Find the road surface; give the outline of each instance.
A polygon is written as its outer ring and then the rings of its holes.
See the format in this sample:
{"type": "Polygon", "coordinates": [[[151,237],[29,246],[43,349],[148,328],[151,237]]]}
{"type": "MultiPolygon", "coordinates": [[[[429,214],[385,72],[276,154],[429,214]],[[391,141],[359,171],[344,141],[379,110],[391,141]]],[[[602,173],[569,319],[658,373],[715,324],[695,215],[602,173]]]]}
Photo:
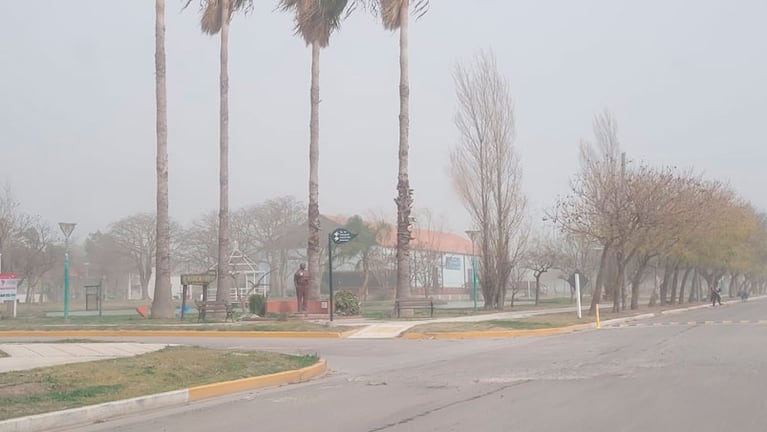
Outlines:
{"type": "MultiPolygon", "coordinates": [[[[183,431],[187,432],[294,431],[337,431],[341,432],[382,431],[632,431],[761,432],[767,428],[767,301],[753,301],[665,316],[635,326],[615,327],[550,337],[484,340],[333,340],[199,339],[194,343],[212,347],[266,349],[292,353],[317,353],[327,359],[332,372],[324,378],[303,384],[250,392],[66,430],[85,432],[183,431]]],[[[146,338],[142,341],[184,342],[158,338],[146,338]]]]}

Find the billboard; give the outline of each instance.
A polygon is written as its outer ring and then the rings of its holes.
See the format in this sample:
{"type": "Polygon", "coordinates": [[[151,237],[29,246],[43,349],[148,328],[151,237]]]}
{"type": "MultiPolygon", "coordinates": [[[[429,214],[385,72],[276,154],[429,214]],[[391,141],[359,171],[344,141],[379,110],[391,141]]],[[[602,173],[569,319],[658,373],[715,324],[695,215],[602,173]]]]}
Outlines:
{"type": "Polygon", "coordinates": [[[17,296],[17,292],[18,282],[17,275],[12,273],[4,273],[0,275],[0,302],[15,301],[17,296]]]}

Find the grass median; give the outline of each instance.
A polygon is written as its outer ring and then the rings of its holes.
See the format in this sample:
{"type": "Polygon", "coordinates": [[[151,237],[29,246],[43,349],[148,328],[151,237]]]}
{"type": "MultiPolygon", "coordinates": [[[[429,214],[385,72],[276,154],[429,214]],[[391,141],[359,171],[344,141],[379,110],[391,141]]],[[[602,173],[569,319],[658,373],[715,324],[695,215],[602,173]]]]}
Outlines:
{"type": "Polygon", "coordinates": [[[431,333],[454,332],[491,331],[516,330],[530,330],[565,327],[573,325],[582,324],[593,322],[593,319],[585,318],[580,320],[572,313],[557,313],[510,320],[494,320],[475,322],[449,322],[425,324],[414,326],[405,333],[431,333]]]}
{"type": "MultiPolygon", "coordinates": [[[[323,324],[297,319],[282,318],[254,321],[238,321],[234,323],[227,323],[211,321],[198,323],[195,319],[184,321],[176,319],[148,319],[137,316],[114,315],[116,316],[70,316],[67,320],[56,317],[26,317],[13,320],[3,320],[0,326],[0,336],[3,330],[30,331],[63,330],[152,330],[197,331],[261,331],[265,332],[284,331],[317,332],[340,331],[323,324]]],[[[345,327],[341,330],[348,330],[352,327],[345,327]]]]}
{"type": "Polygon", "coordinates": [[[207,384],[270,374],[303,368],[316,363],[319,359],[315,355],[299,356],[267,352],[245,351],[227,351],[185,346],[177,346],[138,356],[25,370],[0,374],[0,420],[74,408],[187,388],[207,384]]]}

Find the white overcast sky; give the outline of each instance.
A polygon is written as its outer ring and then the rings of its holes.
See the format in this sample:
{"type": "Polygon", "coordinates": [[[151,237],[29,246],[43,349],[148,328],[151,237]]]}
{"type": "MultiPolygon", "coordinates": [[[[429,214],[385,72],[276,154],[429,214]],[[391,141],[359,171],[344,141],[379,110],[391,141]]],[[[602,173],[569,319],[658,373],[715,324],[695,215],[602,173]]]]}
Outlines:
{"type": "MultiPolygon", "coordinates": [[[[462,232],[470,224],[447,175],[448,152],[458,137],[452,122],[455,102],[451,73],[456,61],[469,59],[477,49],[492,49],[511,84],[516,114],[517,148],[534,219],[568,190],[568,178],[576,171],[578,142],[591,137],[592,116],[607,107],[613,112],[628,159],[696,168],[710,177],[726,181],[761,209],[767,208],[764,191],[767,156],[767,0],[433,0],[429,13],[410,27],[411,116],[411,179],[417,207],[430,209],[451,231],[462,232]]],[[[9,184],[25,210],[51,221],[78,221],[79,237],[135,212],[153,211],[155,203],[154,0],[66,0],[18,1],[0,0],[0,182],[9,184]]],[[[273,11],[276,1],[257,1],[254,13],[233,19],[230,43],[230,184],[232,209],[288,193],[304,201],[308,193],[308,135],[310,51],[292,32],[292,17],[273,11]]],[[[393,215],[397,165],[398,37],[367,16],[358,15],[347,21],[321,57],[320,206],[322,213],[350,215],[375,210],[393,215]]],[[[167,58],[171,216],[185,223],[218,205],[218,39],[200,34],[196,8],[181,12],[182,0],[167,0],[167,58]]]]}

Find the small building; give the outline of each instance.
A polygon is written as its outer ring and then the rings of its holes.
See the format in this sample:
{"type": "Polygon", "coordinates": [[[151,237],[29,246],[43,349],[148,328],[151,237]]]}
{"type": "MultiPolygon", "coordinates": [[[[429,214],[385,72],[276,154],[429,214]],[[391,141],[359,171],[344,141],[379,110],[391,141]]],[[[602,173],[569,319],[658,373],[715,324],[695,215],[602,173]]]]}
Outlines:
{"type": "MultiPolygon", "coordinates": [[[[473,290],[472,241],[465,236],[459,234],[414,228],[412,234],[410,259],[412,295],[417,296],[426,296],[448,301],[472,300],[473,290]]],[[[360,298],[375,299],[393,299],[396,282],[396,228],[390,225],[382,226],[378,225],[375,242],[365,249],[366,253],[358,253],[353,256],[343,253],[343,245],[335,249],[333,273],[334,289],[356,292],[360,298]]],[[[286,295],[294,296],[292,275],[301,263],[306,261],[306,250],[308,239],[307,224],[302,224],[288,230],[276,244],[290,251],[284,282],[288,288],[286,295]]],[[[327,236],[335,229],[345,227],[348,221],[346,217],[320,215],[320,253],[322,272],[321,292],[327,293],[327,236]]]]}

